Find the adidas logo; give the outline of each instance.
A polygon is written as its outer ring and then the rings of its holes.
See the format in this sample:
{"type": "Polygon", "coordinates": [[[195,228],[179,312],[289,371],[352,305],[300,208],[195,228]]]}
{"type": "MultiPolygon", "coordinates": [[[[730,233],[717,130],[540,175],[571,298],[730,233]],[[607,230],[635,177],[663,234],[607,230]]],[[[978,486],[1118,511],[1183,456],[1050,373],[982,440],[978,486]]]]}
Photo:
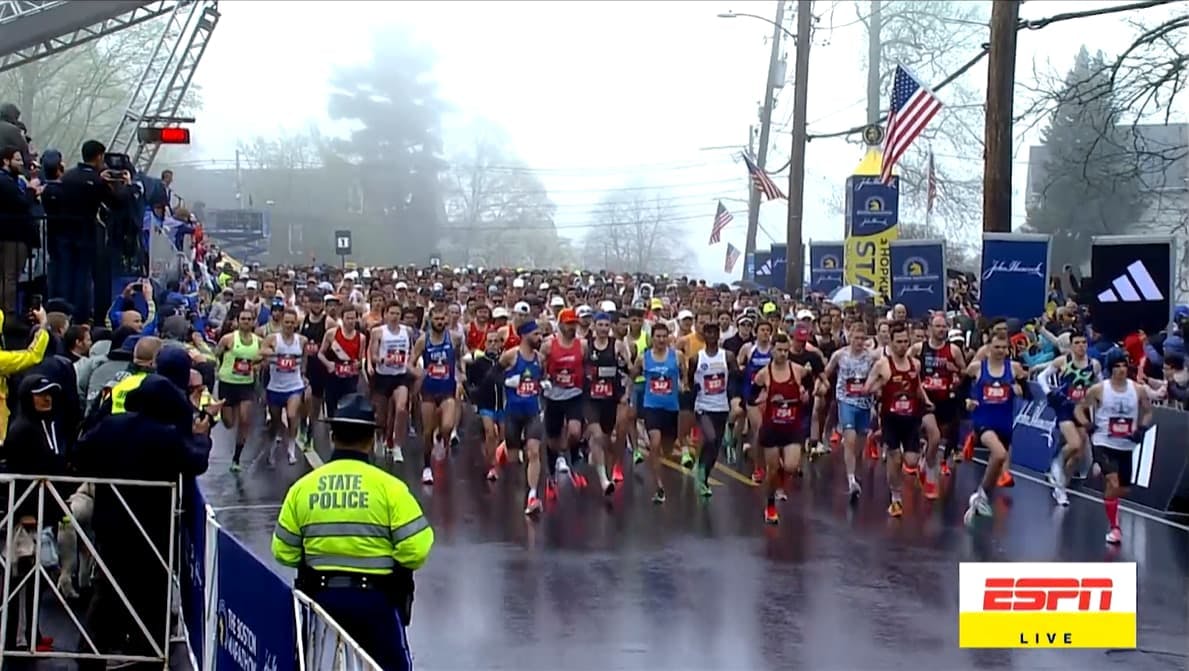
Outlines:
{"type": "Polygon", "coordinates": [[[1164,300],[1164,296],[1157,286],[1143,262],[1137,261],[1128,266],[1124,274],[1117,277],[1112,281],[1112,287],[1098,294],[1097,298],[1100,303],[1129,302],[1158,301],[1164,300]]]}

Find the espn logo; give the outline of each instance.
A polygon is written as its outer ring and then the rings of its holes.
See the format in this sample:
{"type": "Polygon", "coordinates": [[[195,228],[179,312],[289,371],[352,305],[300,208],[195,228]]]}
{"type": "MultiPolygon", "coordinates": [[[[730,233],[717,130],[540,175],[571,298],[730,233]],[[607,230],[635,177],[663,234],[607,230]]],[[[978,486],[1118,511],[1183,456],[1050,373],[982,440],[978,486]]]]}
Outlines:
{"type": "Polygon", "coordinates": [[[961,563],[959,569],[959,646],[965,648],[1136,648],[1136,623],[1137,583],[1135,563],[961,563]]]}

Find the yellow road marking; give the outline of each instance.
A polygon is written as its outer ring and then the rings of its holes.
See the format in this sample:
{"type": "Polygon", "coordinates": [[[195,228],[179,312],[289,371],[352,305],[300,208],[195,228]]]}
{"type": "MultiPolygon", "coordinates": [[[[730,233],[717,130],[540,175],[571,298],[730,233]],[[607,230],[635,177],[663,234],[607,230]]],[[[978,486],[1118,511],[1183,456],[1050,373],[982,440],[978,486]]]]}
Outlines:
{"type": "MultiPolygon", "coordinates": [[[[662,458],[660,463],[674,470],[684,474],[692,478],[694,475],[692,471],[683,467],[678,463],[666,458],[662,458]]],[[[711,486],[722,486],[723,483],[711,477],[708,480],[711,486]]]]}
{"type": "Polygon", "coordinates": [[[758,486],[750,477],[746,476],[734,469],[721,463],[716,463],[714,468],[729,477],[750,487],[756,487],[758,486]]]}

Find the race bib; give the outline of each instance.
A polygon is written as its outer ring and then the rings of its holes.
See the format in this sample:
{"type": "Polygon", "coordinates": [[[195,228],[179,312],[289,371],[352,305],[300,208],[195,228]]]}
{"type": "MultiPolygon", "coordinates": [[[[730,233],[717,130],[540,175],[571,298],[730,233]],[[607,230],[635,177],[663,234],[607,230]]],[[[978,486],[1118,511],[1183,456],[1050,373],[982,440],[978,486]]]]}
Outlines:
{"type": "Polygon", "coordinates": [[[597,399],[610,399],[613,395],[613,385],[611,381],[599,379],[592,384],[590,392],[591,397],[597,399]]]}
{"type": "Polygon", "coordinates": [[[905,397],[900,397],[895,399],[892,405],[891,412],[895,414],[904,415],[912,415],[914,408],[914,404],[913,399],[905,397]]]}
{"type": "Polygon", "coordinates": [[[319,343],[311,341],[307,341],[304,350],[305,353],[310,356],[314,356],[318,353],[319,349],[319,343]]]}
{"type": "Polygon", "coordinates": [[[1069,391],[1069,398],[1074,401],[1080,401],[1084,398],[1086,391],[1085,387],[1076,386],[1078,387],[1071,387],[1069,391]]]}
{"type": "Polygon", "coordinates": [[[250,375],[252,371],[252,364],[251,360],[245,359],[235,359],[233,363],[233,373],[237,375],[250,375]]]}
{"type": "Polygon", "coordinates": [[[924,378],[922,385],[926,391],[946,391],[948,388],[947,380],[939,375],[932,375],[924,378]]]}
{"type": "Polygon", "coordinates": [[[663,377],[658,378],[654,378],[649,381],[649,388],[652,393],[658,395],[668,395],[672,393],[672,382],[669,378],[663,377]]]}
{"type": "Polygon", "coordinates": [[[438,362],[432,363],[427,367],[427,376],[434,379],[446,379],[449,373],[448,366],[443,363],[438,362]]]}
{"type": "Polygon", "coordinates": [[[794,407],[790,404],[780,404],[776,406],[773,415],[773,421],[780,423],[791,423],[795,418],[795,412],[794,407]]]}
{"type": "Polygon", "coordinates": [[[1008,400],[1008,386],[999,384],[992,384],[984,387],[983,398],[984,402],[996,404],[1003,403],[1008,400]]]}
{"type": "Polygon", "coordinates": [[[567,369],[563,369],[557,372],[555,382],[558,386],[565,387],[573,387],[573,372],[567,369]]]}
{"type": "Polygon", "coordinates": [[[704,376],[703,381],[704,391],[706,394],[715,395],[725,393],[725,377],[721,375],[704,376]]]}
{"type": "Polygon", "coordinates": [[[1115,417],[1108,420],[1108,432],[1110,437],[1117,438],[1129,438],[1134,432],[1133,420],[1129,418],[1115,417]]]}
{"type": "Polygon", "coordinates": [[[358,375],[358,370],[356,362],[350,362],[344,363],[340,362],[335,364],[335,372],[337,376],[346,378],[358,375]]]}
{"type": "Polygon", "coordinates": [[[393,350],[388,352],[387,356],[385,358],[385,363],[390,366],[397,367],[402,367],[406,364],[408,353],[403,350],[393,350]]]}
{"type": "Polygon", "coordinates": [[[525,397],[535,396],[537,394],[538,386],[538,382],[534,379],[522,379],[519,383],[516,390],[518,396],[525,397]]]}
{"type": "Polygon", "coordinates": [[[290,355],[279,355],[277,361],[277,370],[284,372],[291,372],[297,370],[297,357],[290,355]]]}
{"type": "Polygon", "coordinates": [[[866,381],[861,379],[847,379],[845,382],[844,388],[847,395],[854,396],[860,396],[864,394],[866,381]]]}

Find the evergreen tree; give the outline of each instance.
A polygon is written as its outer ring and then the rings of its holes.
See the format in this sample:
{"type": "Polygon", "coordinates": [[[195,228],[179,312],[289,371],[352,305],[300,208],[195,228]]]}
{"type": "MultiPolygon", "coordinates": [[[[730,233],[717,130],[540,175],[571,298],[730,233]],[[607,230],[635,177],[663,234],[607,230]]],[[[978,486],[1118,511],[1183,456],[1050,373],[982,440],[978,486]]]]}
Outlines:
{"type": "Polygon", "coordinates": [[[1083,46],[1065,82],[1065,88],[1044,132],[1042,141],[1046,157],[1038,188],[1027,208],[1027,229],[1052,235],[1051,260],[1054,270],[1066,264],[1081,267],[1089,262],[1093,236],[1128,234],[1142,215],[1147,205],[1130,127],[1119,126],[1120,115],[1109,72],[1101,52],[1091,56],[1083,46]]]}

